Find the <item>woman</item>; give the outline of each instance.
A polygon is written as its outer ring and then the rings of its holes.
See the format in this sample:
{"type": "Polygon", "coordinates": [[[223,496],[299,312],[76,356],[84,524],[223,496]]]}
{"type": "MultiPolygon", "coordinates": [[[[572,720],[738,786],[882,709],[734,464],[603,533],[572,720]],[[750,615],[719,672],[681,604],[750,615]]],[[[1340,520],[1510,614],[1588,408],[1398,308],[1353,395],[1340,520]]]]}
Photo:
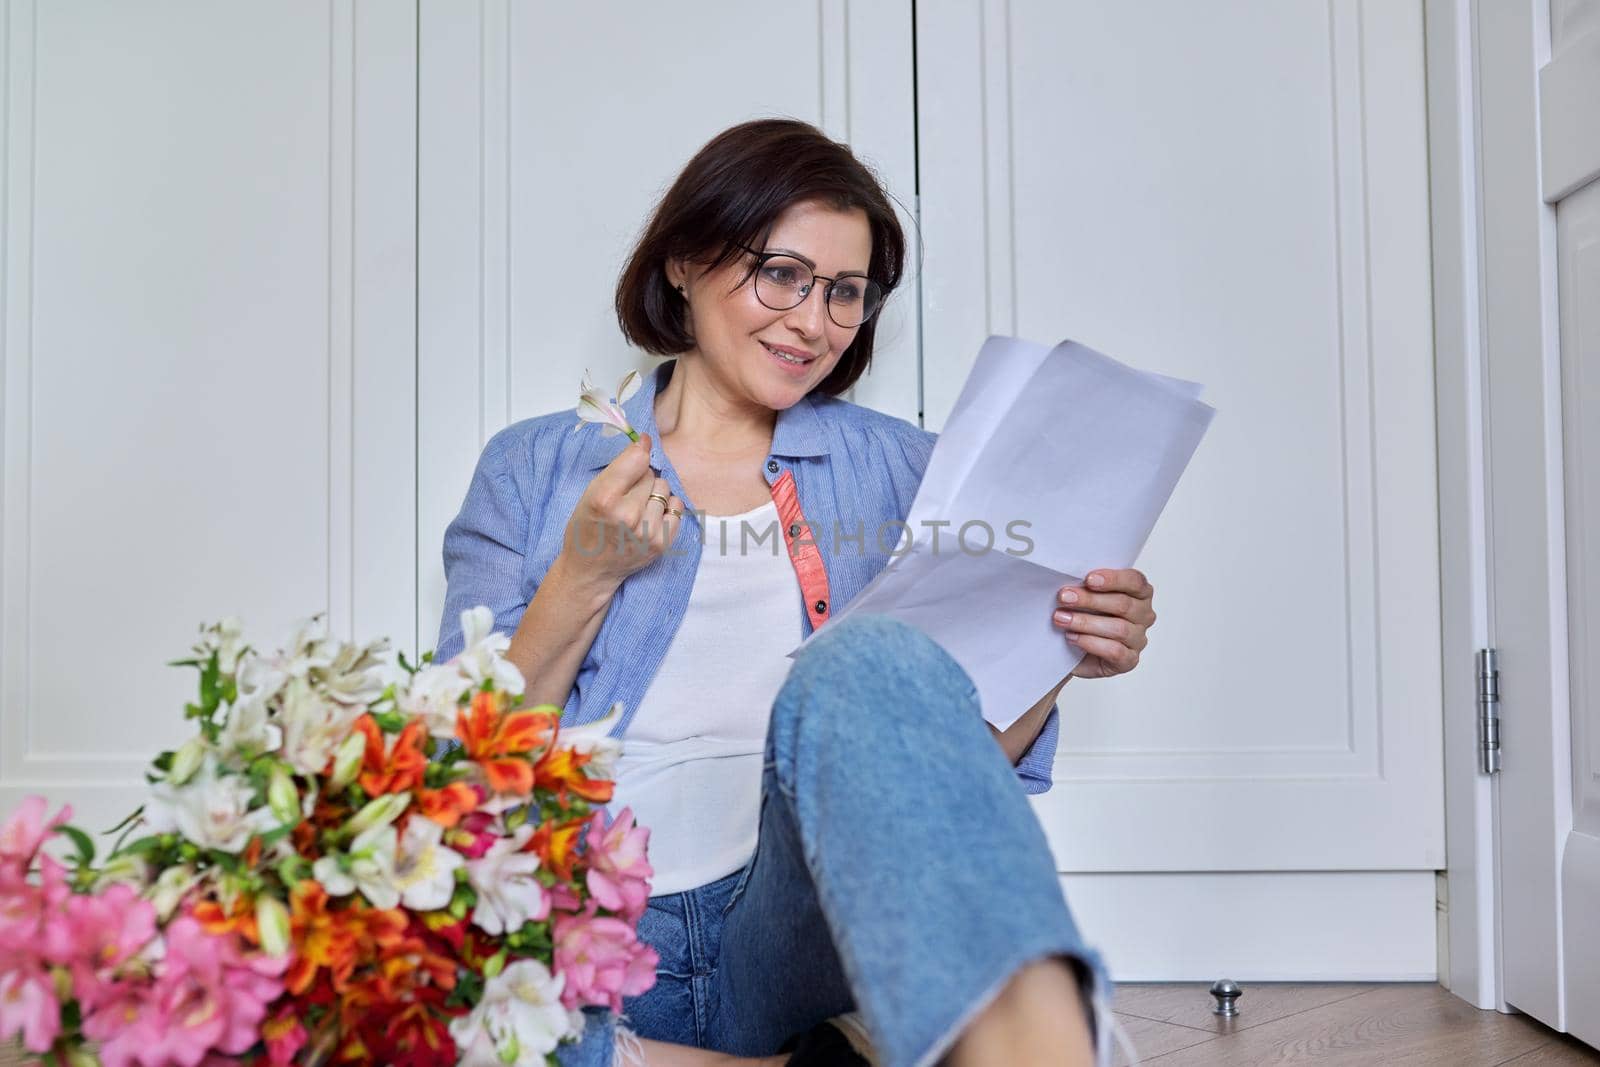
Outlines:
{"type": "MultiPolygon", "coordinates": [[[[792,663],[785,654],[845,604],[886,563],[933,448],[933,433],[836,398],[868,368],[878,310],[903,277],[905,240],[887,196],[849,150],[803,122],[764,119],[727,129],[694,156],[663,198],[621,278],[615,300],[624,336],[646,352],[679,357],[651,371],[625,406],[637,444],[557,414],[519,421],[490,440],[443,546],[448,590],[437,656],[459,652],[461,610],[487,603],[528,683],[527,700],[564,705],[566,722],[592,722],[620,701],[623,750],[612,811],[628,804],[650,830],[655,892],[639,932],[662,956],[654,988],[626,1002],[625,1021],[593,1012],[583,1044],[563,1051],[563,1063],[762,1064],[1087,1064],[1109,1052],[1108,978],[1098,955],[1080,940],[1061,893],[1049,848],[1023,794],[1048,789],[1057,728],[1056,687],[1003,733],[984,724],[971,678],[924,634],[886,617],[852,617],[822,631],[792,663]]],[[[1073,676],[1102,678],[1136,666],[1154,617],[1151,586],[1137,570],[1099,571],[1040,610],[1087,654],[1073,676]]]]}

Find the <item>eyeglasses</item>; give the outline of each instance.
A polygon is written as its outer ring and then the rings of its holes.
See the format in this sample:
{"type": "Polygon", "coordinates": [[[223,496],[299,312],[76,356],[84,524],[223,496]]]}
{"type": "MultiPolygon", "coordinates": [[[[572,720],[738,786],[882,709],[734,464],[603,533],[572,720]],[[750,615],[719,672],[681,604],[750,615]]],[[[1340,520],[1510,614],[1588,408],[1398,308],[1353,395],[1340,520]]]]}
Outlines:
{"type": "Polygon", "coordinates": [[[881,308],[885,293],[880,284],[864,276],[850,275],[833,278],[817,275],[806,262],[784,252],[762,252],[740,245],[741,249],[758,258],[754,286],[756,298],[769,309],[783,311],[798,307],[808,296],[818,279],[825,282],[824,301],[829,317],[842,328],[855,328],[865,323],[881,308]]]}

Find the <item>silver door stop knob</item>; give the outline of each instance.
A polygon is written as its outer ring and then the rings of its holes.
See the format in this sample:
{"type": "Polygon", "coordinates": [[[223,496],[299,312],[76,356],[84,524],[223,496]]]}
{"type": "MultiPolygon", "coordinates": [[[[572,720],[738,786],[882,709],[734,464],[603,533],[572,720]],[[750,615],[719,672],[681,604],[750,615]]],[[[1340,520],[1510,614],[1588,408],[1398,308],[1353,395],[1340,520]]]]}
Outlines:
{"type": "Polygon", "coordinates": [[[1244,991],[1234,980],[1225,978],[1215,981],[1210,988],[1210,994],[1216,999],[1217,1003],[1213,1010],[1216,1015],[1229,1018],[1238,1016],[1239,1012],[1236,1002],[1244,991]]]}

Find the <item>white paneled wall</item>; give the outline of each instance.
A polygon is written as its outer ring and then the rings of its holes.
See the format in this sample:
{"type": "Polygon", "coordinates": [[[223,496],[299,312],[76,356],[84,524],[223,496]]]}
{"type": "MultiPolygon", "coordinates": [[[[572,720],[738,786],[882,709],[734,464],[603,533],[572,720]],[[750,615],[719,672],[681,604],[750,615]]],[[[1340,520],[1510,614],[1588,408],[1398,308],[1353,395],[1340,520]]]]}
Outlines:
{"type": "Polygon", "coordinates": [[[293,619],[325,610],[338,633],[411,639],[415,607],[414,310],[415,20],[409,7],[348,2],[257,5],[9,2],[4,9],[3,523],[0,546],[0,807],[33,790],[75,803],[87,828],[107,827],[136,802],[142,767],[160,746],[184,734],[183,701],[194,697],[194,671],[162,666],[186,653],[199,623],[237,614],[262,645],[285,639],[293,619]]]}

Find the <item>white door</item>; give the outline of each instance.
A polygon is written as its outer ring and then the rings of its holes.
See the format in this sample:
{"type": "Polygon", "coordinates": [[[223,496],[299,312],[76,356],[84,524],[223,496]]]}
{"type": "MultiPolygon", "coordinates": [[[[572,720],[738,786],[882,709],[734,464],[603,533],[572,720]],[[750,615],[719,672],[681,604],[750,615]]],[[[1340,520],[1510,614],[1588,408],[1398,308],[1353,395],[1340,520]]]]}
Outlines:
{"type": "Polygon", "coordinates": [[[1505,1001],[1547,1023],[1600,1045],[1600,539],[1600,130],[1593,121],[1600,103],[1600,6],[1586,0],[1522,3],[1481,0],[1476,6],[1482,145],[1485,299],[1489,381],[1486,395],[1493,641],[1499,652],[1503,765],[1499,786],[1500,888],[1505,1001]]]}
{"type": "Polygon", "coordinates": [[[1157,583],[1159,620],[1146,663],[1125,680],[1068,684],[1056,788],[1037,801],[1080,918],[1121,978],[1432,978],[1436,972],[1434,872],[1443,865],[1440,645],[1423,24],[1419,2],[1106,3],[1101,0],[933,1],[918,4],[921,205],[927,254],[924,349],[928,426],[938,428],[985,333],[1016,333],[1047,343],[1068,336],[1149,369],[1203,382],[1219,415],[1138,563],[1157,583]]]}

